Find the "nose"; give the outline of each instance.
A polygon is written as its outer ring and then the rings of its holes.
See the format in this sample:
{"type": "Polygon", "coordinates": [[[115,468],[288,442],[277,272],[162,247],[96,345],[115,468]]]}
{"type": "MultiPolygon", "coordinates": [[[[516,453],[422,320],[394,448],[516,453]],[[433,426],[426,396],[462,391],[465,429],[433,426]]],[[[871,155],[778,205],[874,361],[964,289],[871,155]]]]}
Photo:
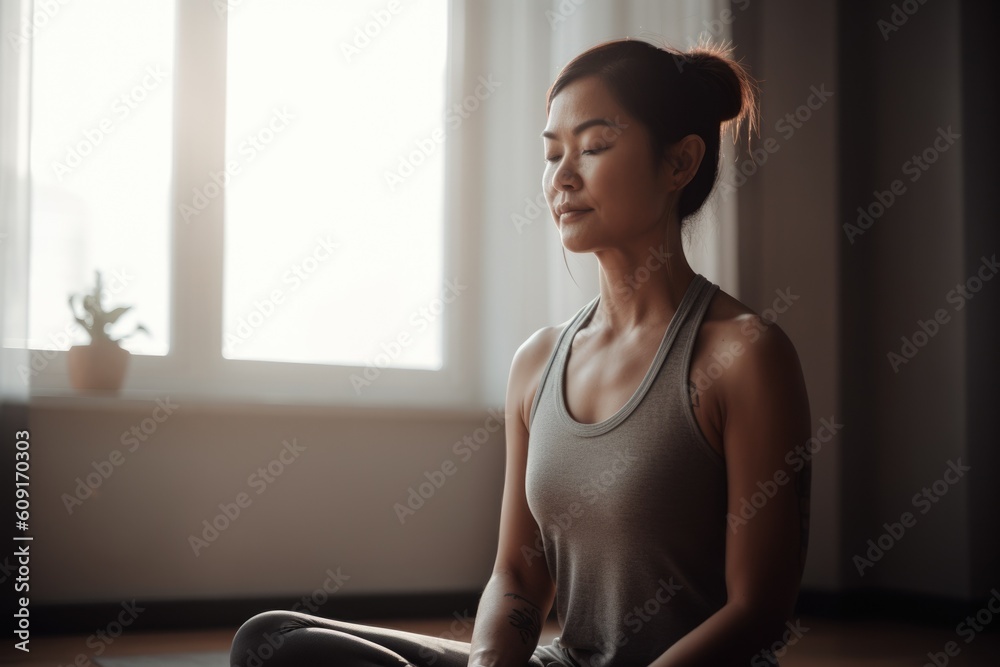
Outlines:
{"type": "Polygon", "coordinates": [[[575,190],[580,187],[579,176],[575,170],[569,164],[563,164],[558,167],[554,175],[552,184],[554,189],[559,190],[575,190]]]}

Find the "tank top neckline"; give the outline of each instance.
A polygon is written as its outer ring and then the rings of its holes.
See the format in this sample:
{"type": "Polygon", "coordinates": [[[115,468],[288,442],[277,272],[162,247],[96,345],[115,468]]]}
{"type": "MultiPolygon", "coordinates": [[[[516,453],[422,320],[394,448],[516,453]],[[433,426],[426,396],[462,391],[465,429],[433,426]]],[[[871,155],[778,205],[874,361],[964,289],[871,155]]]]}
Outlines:
{"type": "Polygon", "coordinates": [[[565,426],[574,433],[583,436],[596,436],[608,432],[627,418],[646,394],[661,366],[682,323],[693,306],[696,296],[707,281],[702,274],[696,273],[665,330],[656,353],[643,378],[634,392],[619,410],[603,421],[592,423],[579,422],[569,412],[565,398],[564,385],[566,378],[570,348],[577,331],[589,322],[600,301],[600,293],[591,302],[568,327],[564,334],[556,367],[555,396],[556,410],[565,426]]]}

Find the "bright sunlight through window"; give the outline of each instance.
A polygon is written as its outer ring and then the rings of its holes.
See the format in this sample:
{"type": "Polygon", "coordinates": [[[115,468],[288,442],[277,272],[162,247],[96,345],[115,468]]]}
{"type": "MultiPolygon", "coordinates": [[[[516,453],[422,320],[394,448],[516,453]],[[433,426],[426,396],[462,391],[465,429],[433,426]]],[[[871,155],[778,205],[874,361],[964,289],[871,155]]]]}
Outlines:
{"type": "Polygon", "coordinates": [[[436,307],[447,288],[443,275],[443,205],[447,2],[318,2],[307,0],[254,0],[229,7],[225,173],[206,174],[203,197],[222,191],[213,180],[225,184],[223,351],[225,358],[363,366],[387,355],[393,368],[439,369],[442,365],[442,320],[436,307]]]}
{"type": "Polygon", "coordinates": [[[109,331],[115,337],[132,333],[140,322],[150,331],[125,338],[121,345],[134,353],[165,355],[169,348],[169,297],[172,74],[175,7],[169,0],[90,0],[60,4],[58,13],[32,37],[31,196],[32,215],[29,296],[29,347],[63,351],[73,344],[90,342],[86,333],[74,320],[68,301],[69,295],[93,290],[96,270],[103,274],[105,306],[132,306],[109,331]]]}

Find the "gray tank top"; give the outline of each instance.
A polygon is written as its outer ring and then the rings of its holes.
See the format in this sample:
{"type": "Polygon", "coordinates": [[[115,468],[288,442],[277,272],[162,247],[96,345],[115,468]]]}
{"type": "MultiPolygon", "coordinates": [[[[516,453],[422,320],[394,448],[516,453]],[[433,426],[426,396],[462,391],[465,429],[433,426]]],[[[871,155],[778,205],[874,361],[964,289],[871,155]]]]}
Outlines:
{"type": "Polygon", "coordinates": [[[526,545],[521,553],[530,563],[541,563],[542,552],[556,589],[555,605],[562,635],[555,639],[582,666],[647,665],[725,604],[727,598],[724,574],[727,498],[725,461],[703,437],[691,408],[688,378],[695,335],[718,286],[697,273],[667,328],[649,369],[633,395],[611,418],[588,425],[575,421],[566,408],[563,384],[568,353],[576,331],[590,321],[601,295],[580,309],[561,334],[543,372],[530,412],[525,488],[527,503],[542,533],[534,546],[526,545]]]}

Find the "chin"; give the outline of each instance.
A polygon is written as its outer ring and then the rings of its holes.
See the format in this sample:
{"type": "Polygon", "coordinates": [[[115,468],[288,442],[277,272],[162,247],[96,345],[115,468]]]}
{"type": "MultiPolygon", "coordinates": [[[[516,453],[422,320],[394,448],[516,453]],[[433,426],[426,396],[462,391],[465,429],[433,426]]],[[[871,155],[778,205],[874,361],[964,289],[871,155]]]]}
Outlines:
{"type": "Polygon", "coordinates": [[[592,241],[588,240],[585,235],[561,233],[561,241],[564,248],[569,252],[580,254],[592,252],[596,249],[592,241]]]}
{"type": "Polygon", "coordinates": [[[556,225],[563,247],[568,251],[576,253],[592,253],[604,248],[616,246],[616,234],[613,225],[592,215],[586,218],[571,222],[556,225]]]}

